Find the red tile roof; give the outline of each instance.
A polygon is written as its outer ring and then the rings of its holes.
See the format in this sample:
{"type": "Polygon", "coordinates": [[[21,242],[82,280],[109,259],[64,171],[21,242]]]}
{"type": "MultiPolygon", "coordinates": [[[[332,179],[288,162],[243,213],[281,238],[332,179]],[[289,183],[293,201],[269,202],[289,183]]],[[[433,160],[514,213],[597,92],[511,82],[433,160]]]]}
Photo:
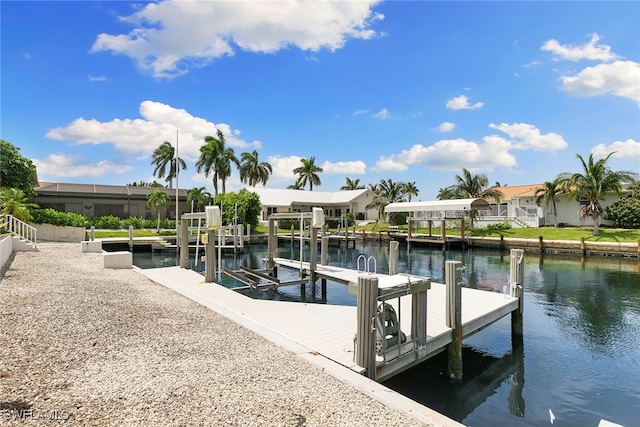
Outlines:
{"type": "Polygon", "coordinates": [[[503,194],[502,201],[506,201],[514,198],[521,197],[534,197],[537,190],[542,188],[544,188],[544,184],[531,184],[527,185],[506,186],[496,187],[491,188],[499,191],[503,194]]]}

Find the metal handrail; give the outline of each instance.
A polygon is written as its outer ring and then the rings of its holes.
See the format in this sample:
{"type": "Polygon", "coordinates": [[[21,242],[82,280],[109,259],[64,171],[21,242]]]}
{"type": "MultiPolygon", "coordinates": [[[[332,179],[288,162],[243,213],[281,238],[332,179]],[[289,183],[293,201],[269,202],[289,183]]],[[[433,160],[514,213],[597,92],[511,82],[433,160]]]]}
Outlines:
{"type": "Polygon", "coordinates": [[[358,256],[357,261],[357,271],[358,273],[365,272],[369,274],[375,274],[377,271],[377,264],[375,258],[372,256],[366,257],[366,256],[362,254],[358,256]],[[362,259],[364,268],[361,271],[360,266],[360,260],[362,259]],[[370,266],[371,261],[373,261],[373,271],[371,271],[370,266]]]}
{"type": "Polygon", "coordinates": [[[16,218],[12,214],[7,214],[5,217],[8,231],[13,233],[17,235],[22,239],[30,243],[36,243],[37,233],[37,229],[34,227],[16,218]]]}

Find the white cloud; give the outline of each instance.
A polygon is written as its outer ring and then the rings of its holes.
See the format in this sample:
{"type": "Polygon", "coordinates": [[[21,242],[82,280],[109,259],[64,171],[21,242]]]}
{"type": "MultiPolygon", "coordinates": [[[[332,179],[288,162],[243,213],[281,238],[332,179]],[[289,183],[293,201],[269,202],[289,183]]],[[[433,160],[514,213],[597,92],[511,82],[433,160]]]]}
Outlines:
{"type": "Polygon", "coordinates": [[[468,97],[464,95],[460,95],[462,96],[455,97],[447,101],[446,108],[453,110],[458,110],[462,109],[473,110],[481,108],[484,104],[481,102],[477,102],[474,104],[470,105],[468,97]]]}
{"type": "Polygon", "coordinates": [[[628,160],[636,159],[640,159],[640,142],[632,139],[628,139],[625,141],[615,141],[609,145],[603,144],[599,144],[592,148],[591,153],[597,158],[603,158],[613,152],[612,157],[628,160]]]}
{"type": "Polygon", "coordinates": [[[289,156],[285,157],[277,156],[269,156],[267,162],[271,164],[273,173],[270,178],[269,182],[281,182],[289,180],[296,180],[296,175],[294,175],[293,170],[301,165],[300,161],[301,157],[297,156],[289,156]]]}
{"type": "Polygon", "coordinates": [[[508,152],[511,143],[500,137],[485,137],[481,143],[459,139],[441,140],[430,146],[424,146],[420,144],[416,144],[408,150],[404,150],[398,154],[383,158],[376,164],[375,170],[407,170],[407,165],[418,164],[435,170],[448,171],[454,171],[464,167],[472,171],[483,170],[490,171],[499,166],[510,167],[517,165],[515,157],[508,152]]]}
{"type": "MultiPolygon", "coordinates": [[[[377,171],[402,171],[414,164],[421,165],[433,170],[452,171],[458,170],[463,167],[473,171],[491,171],[497,167],[512,167],[517,166],[517,160],[510,150],[525,150],[548,151],[564,149],[568,145],[561,136],[554,133],[543,134],[533,125],[522,123],[516,123],[510,124],[502,123],[498,125],[492,124],[488,125],[507,134],[509,139],[496,135],[485,136],[480,143],[459,138],[441,140],[432,145],[428,146],[417,144],[408,149],[392,155],[380,158],[373,169],[377,171]]],[[[449,128],[445,123],[441,124],[440,128],[449,128]]]]}
{"type": "Polygon", "coordinates": [[[108,79],[104,76],[89,76],[88,78],[90,82],[105,81],[108,79]]]}
{"type": "Polygon", "coordinates": [[[584,69],[577,74],[572,76],[566,76],[561,78],[564,90],[571,95],[578,96],[594,96],[606,94],[610,94],[630,99],[640,104],[640,63],[629,61],[617,61],[609,64],[600,64],[592,67],[588,67],[584,69]]]}
{"type": "Polygon", "coordinates": [[[330,174],[364,174],[366,170],[366,164],[362,161],[354,161],[332,162],[326,161],[320,166],[323,169],[323,173],[330,174]]]}
{"type": "MultiPolygon", "coordinates": [[[[273,172],[270,178],[269,182],[280,182],[296,180],[298,176],[293,173],[293,170],[301,166],[301,156],[269,156],[267,161],[271,164],[273,172]]],[[[356,161],[334,162],[325,161],[322,165],[317,165],[324,170],[320,175],[322,180],[322,174],[364,174],[366,170],[366,164],[361,161],[356,161]]]]}
{"type": "Polygon", "coordinates": [[[112,35],[103,33],[98,35],[90,52],[108,51],[128,56],[135,60],[138,68],[160,78],[171,78],[187,73],[189,68],[203,66],[220,57],[233,55],[237,49],[253,52],[272,53],[290,46],[294,46],[304,51],[316,52],[322,49],[332,51],[342,48],[349,39],[370,39],[378,34],[369,27],[384,16],[371,10],[380,0],[333,2],[321,2],[296,0],[275,2],[267,1],[167,1],[148,4],[131,15],[121,18],[122,22],[132,24],[135,28],[127,34],[112,35]]]}
{"type": "Polygon", "coordinates": [[[32,59],[31,55],[27,52],[26,52],[22,54],[22,57],[25,59],[30,60],[32,59]]]}
{"type": "Polygon", "coordinates": [[[379,172],[382,171],[404,171],[408,169],[408,166],[404,163],[395,160],[395,155],[387,157],[381,156],[372,169],[379,172]]]}
{"type": "Polygon", "coordinates": [[[107,174],[122,174],[131,170],[132,166],[125,164],[108,162],[104,160],[93,164],[87,163],[79,156],[69,156],[62,154],[52,154],[42,160],[32,159],[37,168],[40,178],[48,177],[78,177],[82,176],[97,177],[101,177],[107,174]]]}
{"type": "Polygon", "coordinates": [[[489,127],[500,131],[507,134],[511,139],[511,148],[525,150],[532,149],[536,151],[551,151],[564,149],[568,145],[562,136],[555,133],[541,134],[540,130],[531,124],[521,123],[516,123],[510,124],[502,123],[498,125],[491,123],[489,127]]]}
{"type": "Polygon", "coordinates": [[[600,44],[599,46],[597,43],[600,39],[599,34],[593,33],[589,42],[581,46],[567,45],[561,45],[557,40],[553,39],[548,40],[542,45],[541,50],[550,52],[556,55],[557,59],[564,59],[574,61],[578,61],[584,59],[606,62],[612,61],[618,58],[618,56],[612,52],[610,46],[600,44]]]}
{"type": "Polygon", "coordinates": [[[369,113],[369,110],[357,110],[352,113],[355,116],[357,116],[369,113]]]}
{"type": "Polygon", "coordinates": [[[205,136],[210,135],[215,136],[218,128],[224,134],[227,145],[231,147],[246,148],[260,148],[261,144],[258,140],[250,143],[238,138],[240,131],[232,130],[228,124],[221,123],[215,124],[205,119],[193,116],[184,109],[178,109],[162,103],[150,101],[143,101],[140,106],[140,114],[143,119],[116,119],[106,122],[101,122],[95,119],[78,118],[71,122],[68,126],[51,129],[46,133],[47,138],[63,141],[71,141],[76,144],[91,144],[95,145],[111,143],[118,152],[128,154],[141,153],[148,157],[164,140],[173,143],[178,139],[179,155],[186,160],[196,160],[199,156],[199,149],[203,144],[205,136]]]}
{"type": "Polygon", "coordinates": [[[446,133],[451,131],[455,128],[455,124],[451,122],[443,122],[437,127],[438,131],[442,133],[446,133]]]}
{"type": "Polygon", "coordinates": [[[390,118],[390,112],[385,108],[383,108],[372,116],[373,117],[378,119],[382,119],[382,120],[390,118]]]}

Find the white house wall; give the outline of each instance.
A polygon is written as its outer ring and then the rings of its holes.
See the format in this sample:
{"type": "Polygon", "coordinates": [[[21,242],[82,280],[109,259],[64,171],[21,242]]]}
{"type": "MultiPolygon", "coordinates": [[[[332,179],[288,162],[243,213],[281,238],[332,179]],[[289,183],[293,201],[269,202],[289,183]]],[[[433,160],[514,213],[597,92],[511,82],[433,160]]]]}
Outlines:
{"type": "MultiPolygon", "coordinates": [[[[558,214],[558,223],[564,223],[563,224],[576,226],[583,225],[593,225],[593,220],[590,218],[585,218],[585,220],[581,222],[579,218],[579,211],[584,206],[574,199],[574,200],[567,201],[565,197],[562,195],[556,203],[558,214]]],[[[614,193],[607,195],[606,199],[600,201],[601,205],[605,208],[618,201],[620,197],[614,193]]],[[[601,219],[600,224],[612,225],[612,221],[601,219]]],[[[549,224],[553,224],[554,222],[552,213],[550,213],[547,222],[549,224]]],[[[552,211],[552,207],[548,210],[552,211]]]]}

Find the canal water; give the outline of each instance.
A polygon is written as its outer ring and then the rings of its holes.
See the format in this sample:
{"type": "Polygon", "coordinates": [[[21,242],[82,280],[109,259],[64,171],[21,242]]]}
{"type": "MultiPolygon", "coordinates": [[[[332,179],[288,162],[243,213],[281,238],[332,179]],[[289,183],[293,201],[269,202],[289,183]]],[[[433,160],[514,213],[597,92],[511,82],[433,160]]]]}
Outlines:
{"type": "MultiPolygon", "coordinates": [[[[442,354],[385,382],[386,386],[447,416],[469,426],[564,426],[597,427],[602,419],[628,427],[640,426],[640,268],[637,258],[543,255],[527,253],[525,257],[524,290],[524,338],[512,343],[510,318],[506,317],[464,340],[462,382],[451,382],[447,376],[446,354],[442,354]]],[[[509,252],[472,249],[442,251],[438,249],[413,247],[408,250],[401,243],[397,271],[432,277],[433,282],[444,283],[444,268],[446,260],[459,260],[465,265],[465,286],[499,292],[508,282],[509,252]]],[[[254,292],[251,297],[333,304],[355,305],[355,296],[349,293],[344,285],[328,282],[326,299],[321,298],[320,286],[306,285],[303,293],[299,285],[282,288],[276,292],[254,292]]],[[[357,269],[358,256],[375,257],[377,272],[388,272],[389,243],[367,242],[348,249],[330,246],[330,264],[357,269]]],[[[251,245],[240,254],[227,253],[222,258],[226,268],[237,269],[240,265],[256,269],[263,268],[267,248],[262,245],[251,245]]],[[[134,252],[134,263],[141,268],[176,265],[176,254],[171,252],[142,253],[134,252]]],[[[299,260],[298,244],[280,244],[278,256],[299,260]]],[[[279,271],[282,279],[297,278],[298,271],[279,271]]],[[[241,285],[228,277],[221,280],[225,286],[233,287],[241,285]]],[[[196,267],[193,255],[190,262],[194,269],[203,269],[201,261],[196,267]]],[[[308,252],[304,251],[303,260],[308,261],[308,252]]]]}

